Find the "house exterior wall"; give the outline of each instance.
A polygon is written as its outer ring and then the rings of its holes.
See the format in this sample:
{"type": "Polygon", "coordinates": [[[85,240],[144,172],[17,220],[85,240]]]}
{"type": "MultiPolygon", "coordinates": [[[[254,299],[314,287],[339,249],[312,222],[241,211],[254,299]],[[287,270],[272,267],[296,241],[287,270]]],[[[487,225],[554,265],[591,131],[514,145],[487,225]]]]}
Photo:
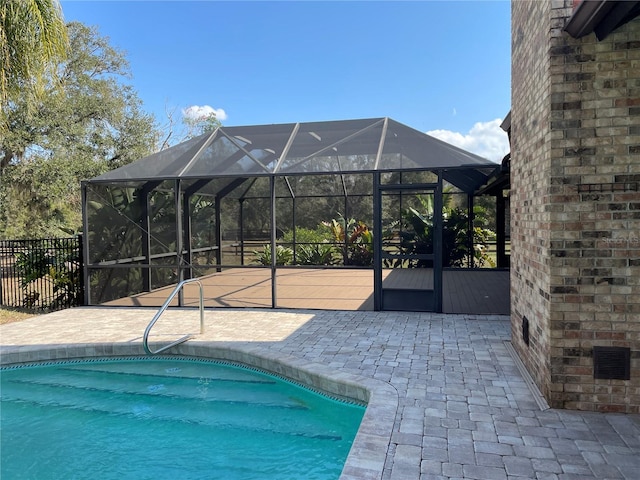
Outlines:
{"type": "Polygon", "coordinates": [[[577,40],[562,30],[572,13],[572,0],[545,1],[512,1],[511,220],[512,343],[550,405],[555,408],[640,413],[640,16],[598,42],[594,33],[577,40]],[[630,380],[594,378],[594,347],[623,347],[630,350],[630,380]],[[529,326],[528,346],[522,331],[525,318],[529,326]]]}

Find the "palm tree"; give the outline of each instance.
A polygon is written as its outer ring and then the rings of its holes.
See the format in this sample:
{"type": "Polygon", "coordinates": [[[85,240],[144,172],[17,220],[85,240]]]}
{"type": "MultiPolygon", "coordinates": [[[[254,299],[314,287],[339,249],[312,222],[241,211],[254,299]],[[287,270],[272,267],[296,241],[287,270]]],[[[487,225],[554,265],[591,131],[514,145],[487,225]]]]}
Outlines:
{"type": "Polygon", "coordinates": [[[35,99],[55,70],[58,61],[66,57],[68,42],[67,30],[59,0],[0,0],[0,107],[4,110],[11,97],[18,94],[35,99]]]}

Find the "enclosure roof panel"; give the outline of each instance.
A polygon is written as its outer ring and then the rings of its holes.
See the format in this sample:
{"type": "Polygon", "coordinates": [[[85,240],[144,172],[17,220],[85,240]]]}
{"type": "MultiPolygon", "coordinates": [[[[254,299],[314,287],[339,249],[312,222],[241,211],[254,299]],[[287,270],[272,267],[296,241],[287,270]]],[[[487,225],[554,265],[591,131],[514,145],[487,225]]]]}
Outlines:
{"type": "Polygon", "coordinates": [[[442,141],[384,116],[382,118],[228,127],[222,126],[210,132],[94,178],[89,182],[155,181],[177,179],[201,179],[221,177],[248,177],[278,175],[298,175],[360,173],[380,171],[452,169],[452,172],[466,170],[465,183],[476,175],[472,171],[481,171],[488,167],[496,167],[495,163],[442,141]]]}
{"type": "Polygon", "coordinates": [[[119,182],[135,180],[138,181],[155,181],[179,178],[181,171],[201,148],[208,139],[201,136],[176,145],[119,168],[112,170],[92,179],[91,181],[107,181],[119,182]]]}

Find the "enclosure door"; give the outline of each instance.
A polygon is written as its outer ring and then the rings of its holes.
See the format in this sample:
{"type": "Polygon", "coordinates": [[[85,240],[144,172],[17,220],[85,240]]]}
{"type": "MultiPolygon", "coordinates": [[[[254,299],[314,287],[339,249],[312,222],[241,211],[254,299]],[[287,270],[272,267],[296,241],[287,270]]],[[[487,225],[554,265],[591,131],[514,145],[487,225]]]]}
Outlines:
{"type": "Polygon", "coordinates": [[[375,264],[374,290],[375,310],[426,311],[442,312],[441,216],[442,210],[441,190],[438,184],[413,185],[378,185],[377,192],[378,215],[375,229],[377,241],[377,260],[375,264]]]}

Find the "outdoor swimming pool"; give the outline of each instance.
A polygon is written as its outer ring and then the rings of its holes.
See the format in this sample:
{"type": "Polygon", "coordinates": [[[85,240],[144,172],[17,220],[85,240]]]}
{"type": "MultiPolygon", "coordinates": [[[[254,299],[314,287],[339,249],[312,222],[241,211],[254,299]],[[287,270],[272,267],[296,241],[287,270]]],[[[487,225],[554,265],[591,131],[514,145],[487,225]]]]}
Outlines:
{"type": "Polygon", "coordinates": [[[52,362],[43,365],[13,367],[2,369],[1,386],[2,459],[0,473],[1,478],[171,478],[274,479],[287,478],[338,479],[365,411],[365,406],[324,395],[265,372],[215,360],[156,357],[52,362]]]}

